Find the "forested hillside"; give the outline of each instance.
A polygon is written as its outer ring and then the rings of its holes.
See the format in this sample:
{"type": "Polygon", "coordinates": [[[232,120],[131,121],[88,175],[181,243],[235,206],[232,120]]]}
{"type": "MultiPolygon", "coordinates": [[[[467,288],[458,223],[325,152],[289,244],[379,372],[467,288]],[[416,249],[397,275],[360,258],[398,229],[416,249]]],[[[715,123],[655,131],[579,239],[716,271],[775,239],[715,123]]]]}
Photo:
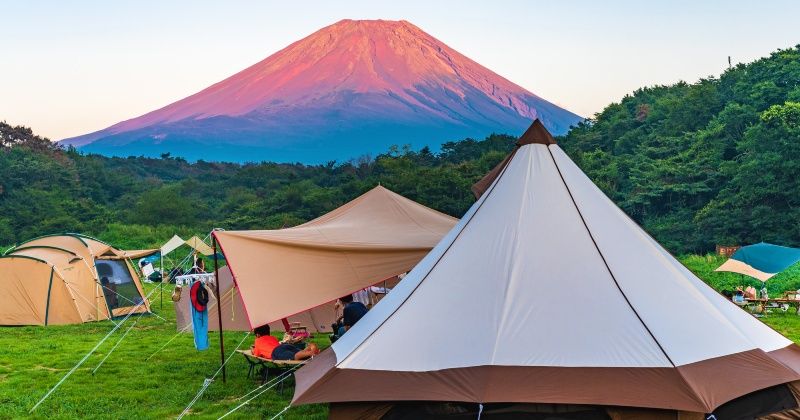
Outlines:
{"type": "MultiPolygon", "coordinates": [[[[510,150],[514,139],[500,134],[478,141],[469,139],[445,144],[439,154],[395,148],[377,157],[316,166],[263,163],[257,164],[193,163],[173,158],[108,158],[59,149],[27,128],[1,124],[0,129],[0,244],[10,245],[38,235],[66,231],[85,232],[125,247],[154,246],[174,233],[206,232],[214,226],[229,229],[279,228],[311,219],[359,195],[379,183],[403,195],[454,216],[461,216],[474,200],[468,188],[510,150]]],[[[800,48],[777,51],[769,57],[725,71],[719,78],[707,78],[698,82],[643,88],[611,105],[558,142],[609,196],[673,252],[706,252],[717,243],[735,244],[765,241],[800,246],[800,48]]]]}
{"type": "Polygon", "coordinates": [[[718,78],[707,78],[693,84],[679,83],[674,85],[643,88],[607,107],[590,122],[572,130],[561,143],[572,157],[613,200],[671,250],[681,252],[710,250],[715,243],[744,244],[763,241],[800,246],[800,47],[778,51],[768,57],[746,65],[740,64],[726,71],[718,78]]]}
{"type": "Polygon", "coordinates": [[[313,166],[266,163],[241,165],[237,164],[199,162],[192,164],[165,155],[161,159],[141,158],[108,158],[96,155],[83,155],[73,150],[63,151],[24,127],[13,127],[0,122],[0,245],[10,245],[39,235],[57,232],[74,231],[94,235],[120,246],[133,248],[155,246],[175,233],[207,232],[214,227],[229,229],[277,228],[295,225],[320,215],[352,199],[380,183],[398,193],[452,215],[459,216],[473,203],[470,185],[503,158],[513,145],[513,138],[500,134],[481,141],[467,140],[446,144],[436,156],[426,149],[419,151],[393,149],[372,159],[367,157],[351,162],[313,166]]]}

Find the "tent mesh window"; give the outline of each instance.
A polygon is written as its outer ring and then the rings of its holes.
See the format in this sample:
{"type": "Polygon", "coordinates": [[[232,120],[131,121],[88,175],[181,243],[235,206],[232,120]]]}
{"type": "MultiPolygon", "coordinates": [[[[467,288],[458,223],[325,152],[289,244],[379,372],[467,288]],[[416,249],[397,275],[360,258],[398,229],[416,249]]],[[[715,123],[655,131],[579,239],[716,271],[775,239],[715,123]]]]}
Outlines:
{"type": "Polygon", "coordinates": [[[135,306],[142,303],[143,299],[137,288],[125,262],[121,260],[96,260],[96,268],[108,306],[111,311],[118,308],[135,306]]]}

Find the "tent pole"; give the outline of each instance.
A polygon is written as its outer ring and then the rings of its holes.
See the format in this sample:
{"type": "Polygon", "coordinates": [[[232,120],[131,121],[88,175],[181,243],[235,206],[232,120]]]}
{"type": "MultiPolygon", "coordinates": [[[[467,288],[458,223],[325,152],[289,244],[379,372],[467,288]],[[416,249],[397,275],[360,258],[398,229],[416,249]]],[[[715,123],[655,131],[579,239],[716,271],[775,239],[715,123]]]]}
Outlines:
{"type": "Polygon", "coordinates": [[[161,290],[160,291],[160,311],[164,312],[163,311],[163,290],[164,274],[163,255],[163,251],[159,250],[160,262],[160,274],[161,280],[159,286],[161,290]]]}
{"type": "Polygon", "coordinates": [[[220,347],[221,364],[223,383],[226,383],[225,354],[224,350],[223,327],[221,310],[222,304],[222,297],[220,293],[220,285],[219,287],[218,269],[217,241],[215,236],[212,231],[212,240],[214,256],[214,271],[215,279],[216,295],[218,300],[217,304],[218,324],[220,347]]]}

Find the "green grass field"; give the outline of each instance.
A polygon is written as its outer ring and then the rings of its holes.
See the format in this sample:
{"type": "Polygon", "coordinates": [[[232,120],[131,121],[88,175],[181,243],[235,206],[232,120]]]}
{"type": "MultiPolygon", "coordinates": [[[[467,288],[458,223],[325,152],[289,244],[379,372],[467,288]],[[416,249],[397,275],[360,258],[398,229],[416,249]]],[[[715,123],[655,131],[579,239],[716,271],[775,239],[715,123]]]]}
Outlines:
{"type": "MultiPolygon", "coordinates": [[[[44,403],[32,415],[27,414],[31,407],[114,326],[110,321],[69,326],[33,327],[0,327],[0,418],[158,418],[177,417],[199,390],[205,377],[210,377],[219,367],[218,334],[210,334],[211,348],[201,353],[194,349],[191,334],[181,334],[163,350],[146,360],[176,334],[169,285],[165,290],[164,308],[160,311],[157,291],[151,298],[153,311],[165,318],[166,322],[154,316],[141,317],[125,339],[93,376],[91,372],[104,357],[135,318],[131,318],[78,370],[44,403]]],[[[194,406],[191,412],[193,418],[217,418],[240,403],[237,399],[258,386],[259,382],[246,378],[247,364],[239,354],[233,356],[227,366],[228,380],[224,385],[219,377],[194,406]]],[[[229,418],[270,418],[287,406],[292,394],[292,382],[288,381],[282,394],[276,389],[268,391],[229,418]]],[[[724,260],[713,256],[690,256],[681,258],[686,265],[718,290],[750,283],[737,275],[712,272],[724,260]]],[[[777,330],[796,342],[800,342],[800,316],[778,310],[762,319],[777,330]]],[[[283,418],[326,418],[326,407],[318,405],[290,408],[283,418]]],[[[770,293],[797,288],[799,282],[795,268],[770,281],[770,293]]],[[[230,332],[225,334],[226,351],[230,353],[246,333],[230,332]]],[[[327,337],[319,336],[313,340],[323,348],[329,345],[327,337]]],[[[241,347],[249,347],[254,339],[250,335],[241,347]]],[[[148,292],[154,286],[146,284],[148,292]]]]}
{"type": "MultiPolygon", "coordinates": [[[[153,311],[165,318],[166,322],[154,316],[140,317],[136,325],[95,374],[91,373],[136,318],[132,317],[105,342],[93,356],[32,414],[27,413],[45,393],[115,326],[109,321],[67,326],[33,327],[0,327],[0,418],[107,418],[111,419],[176,418],[199,391],[205,377],[213,375],[220,365],[218,333],[210,333],[210,348],[202,352],[195,351],[191,333],[181,334],[163,350],[146,360],[176,334],[174,313],[167,286],[165,290],[163,310],[159,310],[158,291],[151,297],[153,311]]],[[[258,386],[261,382],[246,378],[247,364],[241,355],[235,354],[227,364],[227,383],[222,383],[221,374],[193,407],[190,418],[217,418],[241,403],[237,399],[258,386]]],[[[293,391],[291,378],[281,394],[275,387],[227,418],[270,418],[287,406],[293,391]]],[[[326,418],[328,413],[323,405],[293,407],[282,416],[287,419],[326,418]]],[[[226,332],[225,337],[226,353],[230,353],[246,333],[226,332]]],[[[328,338],[320,335],[313,340],[321,347],[329,346],[328,338]]],[[[248,348],[254,339],[251,334],[241,347],[248,348]]],[[[148,291],[154,286],[146,284],[148,291]]]]}

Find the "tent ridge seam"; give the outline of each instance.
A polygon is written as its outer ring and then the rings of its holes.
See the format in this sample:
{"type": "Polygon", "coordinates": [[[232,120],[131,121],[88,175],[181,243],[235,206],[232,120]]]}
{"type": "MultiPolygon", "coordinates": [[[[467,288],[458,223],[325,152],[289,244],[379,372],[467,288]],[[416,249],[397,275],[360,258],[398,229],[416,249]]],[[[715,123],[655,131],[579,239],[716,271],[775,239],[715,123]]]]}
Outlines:
{"type": "Polygon", "coordinates": [[[588,225],[569,187],[564,178],[559,166],[552,153],[548,145],[547,148],[548,152],[556,168],[560,178],[571,199],[576,210],[594,246],[602,260],[616,287],[619,291],[632,311],[667,359],[672,364],[673,368],[677,367],[658,340],[641,317],[619,284],[604,255],[596,241],[593,234],[588,225]]]}
{"type": "Polygon", "coordinates": [[[508,165],[506,165],[498,175],[488,189],[481,196],[477,201],[483,200],[473,213],[469,220],[467,220],[461,229],[424,276],[418,283],[390,314],[384,318],[382,322],[378,325],[356,346],[341,360],[336,360],[334,366],[339,366],[344,360],[355,352],[374,335],[375,332],[379,329],[408,301],[448,252],[453,245],[474,219],[478,213],[498,184],[505,173],[508,165]]]}
{"type": "Polygon", "coordinates": [[[681,380],[691,392],[698,403],[703,406],[709,409],[707,402],[702,400],[701,395],[686,379],[678,367],[670,357],[664,348],[641,317],[619,284],[604,255],[600,249],[571,191],[563,176],[560,168],[549,146],[546,146],[549,154],[556,168],[560,178],[571,199],[576,210],[593,244],[604,264],[615,285],[626,302],[637,318],[675,370],[678,376],[681,380]]]}

